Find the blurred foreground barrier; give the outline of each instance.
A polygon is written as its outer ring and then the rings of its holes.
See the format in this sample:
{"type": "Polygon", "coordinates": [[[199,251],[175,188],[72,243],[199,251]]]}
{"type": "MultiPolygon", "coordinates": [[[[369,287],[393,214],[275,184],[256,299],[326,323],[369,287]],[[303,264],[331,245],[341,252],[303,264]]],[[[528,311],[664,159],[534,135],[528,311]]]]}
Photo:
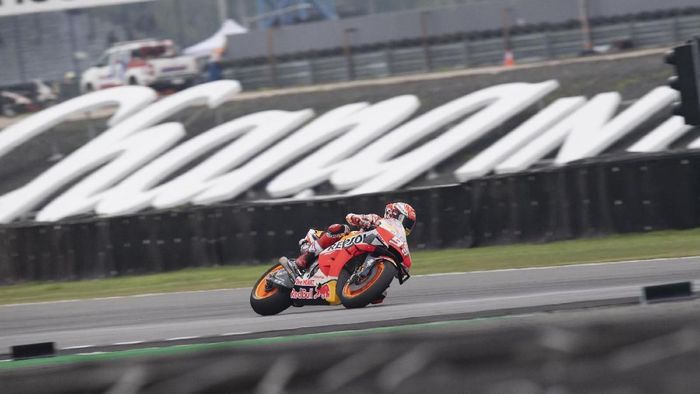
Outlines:
{"type": "Polygon", "coordinates": [[[506,319],[497,325],[471,321],[440,325],[428,329],[416,327],[379,333],[362,331],[298,340],[291,336],[286,343],[260,341],[244,346],[211,348],[148,356],[148,349],[141,356],[121,357],[105,355],[102,359],[86,358],[85,362],[66,362],[40,367],[19,367],[13,370],[10,362],[0,372],[0,386],[4,393],[22,394],[109,393],[144,393],[153,394],[198,393],[218,394],[283,392],[296,393],[393,393],[412,394],[435,393],[594,393],[679,394],[696,393],[700,382],[697,366],[700,361],[700,319],[695,311],[699,304],[695,302],[676,305],[662,312],[645,308],[620,308],[595,314],[591,311],[566,314],[546,314],[523,321],[506,319]]]}
{"type": "Polygon", "coordinates": [[[55,354],[55,342],[43,342],[41,343],[37,343],[21,345],[12,346],[11,351],[12,359],[17,360],[38,357],[42,357],[51,356],[55,354]]]}
{"type": "Polygon", "coordinates": [[[31,280],[62,280],[169,271],[190,267],[242,264],[266,263],[281,255],[295,255],[298,240],[308,227],[323,226],[343,220],[346,213],[382,212],[385,202],[399,200],[408,202],[416,208],[419,220],[410,239],[412,250],[560,240],[607,234],[700,227],[700,152],[681,152],[584,161],[557,168],[549,167],[517,174],[486,177],[462,184],[384,193],[303,201],[254,203],[245,202],[192,207],[113,218],[91,218],[47,224],[16,224],[0,227],[0,284],[31,280]]]}
{"type": "Polygon", "coordinates": [[[693,296],[692,282],[687,281],[685,282],[681,282],[662,284],[643,287],[640,299],[640,303],[655,303],[660,302],[686,300],[692,298],[693,296]]]}

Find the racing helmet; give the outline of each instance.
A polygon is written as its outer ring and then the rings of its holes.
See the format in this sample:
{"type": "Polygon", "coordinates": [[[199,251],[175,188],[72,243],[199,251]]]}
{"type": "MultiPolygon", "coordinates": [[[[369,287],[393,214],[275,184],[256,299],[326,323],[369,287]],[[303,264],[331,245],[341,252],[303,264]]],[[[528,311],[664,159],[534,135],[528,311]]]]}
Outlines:
{"type": "Polygon", "coordinates": [[[384,218],[392,218],[396,219],[401,222],[404,228],[407,236],[409,235],[415,224],[416,218],[416,214],[414,208],[410,205],[406,203],[402,202],[397,202],[393,203],[386,204],[384,218]]]}

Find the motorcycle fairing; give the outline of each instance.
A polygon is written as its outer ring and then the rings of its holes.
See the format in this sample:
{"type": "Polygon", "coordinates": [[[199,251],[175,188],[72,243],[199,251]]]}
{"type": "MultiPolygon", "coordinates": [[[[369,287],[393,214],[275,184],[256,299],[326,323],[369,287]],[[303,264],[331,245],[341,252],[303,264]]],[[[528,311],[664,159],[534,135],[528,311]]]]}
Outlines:
{"type": "Polygon", "coordinates": [[[309,305],[336,305],[340,303],[339,298],[336,293],[337,278],[335,279],[327,277],[317,270],[311,269],[308,273],[295,279],[293,288],[290,293],[290,298],[300,304],[309,305]]]}
{"type": "Polygon", "coordinates": [[[352,260],[364,256],[362,264],[368,263],[375,259],[374,255],[381,254],[383,259],[391,261],[399,270],[399,280],[401,284],[410,277],[407,270],[411,265],[411,259],[402,225],[394,219],[382,219],[379,226],[372,230],[363,232],[351,232],[341,238],[335,243],[320,253],[317,260],[304,275],[295,279],[290,295],[295,305],[336,305],[340,303],[336,290],[338,276],[343,268],[352,260]]]}

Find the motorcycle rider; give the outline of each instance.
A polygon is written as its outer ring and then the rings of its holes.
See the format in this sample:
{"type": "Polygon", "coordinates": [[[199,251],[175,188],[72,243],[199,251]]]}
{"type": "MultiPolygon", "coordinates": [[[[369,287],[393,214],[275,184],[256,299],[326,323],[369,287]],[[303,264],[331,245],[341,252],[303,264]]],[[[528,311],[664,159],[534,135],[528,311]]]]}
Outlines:
{"type": "MultiPolygon", "coordinates": [[[[336,242],[351,231],[346,224],[332,224],[324,231],[322,230],[310,229],[305,237],[299,241],[301,255],[294,260],[296,269],[301,272],[307,269],[310,264],[318,255],[322,251],[336,242]]],[[[415,224],[416,216],[415,210],[409,204],[402,202],[388,203],[385,208],[384,218],[393,218],[398,220],[403,224],[407,237],[412,229],[415,224]]],[[[360,227],[363,231],[370,230],[378,226],[382,217],[375,214],[360,214],[348,213],[345,218],[347,223],[354,226],[360,227]]]]}

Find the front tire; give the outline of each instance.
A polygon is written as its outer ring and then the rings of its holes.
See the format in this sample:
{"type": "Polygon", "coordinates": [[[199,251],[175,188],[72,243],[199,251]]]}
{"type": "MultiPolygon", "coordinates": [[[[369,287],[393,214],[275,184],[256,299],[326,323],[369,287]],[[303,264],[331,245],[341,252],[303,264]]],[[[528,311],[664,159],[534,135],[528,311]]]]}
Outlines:
{"type": "Polygon", "coordinates": [[[250,302],[252,309],[259,314],[265,316],[278,314],[291,306],[291,300],[289,296],[289,292],[274,286],[268,286],[266,279],[269,274],[285,268],[280,264],[276,264],[265,272],[258,280],[251,291],[250,302]]]}
{"type": "Polygon", "coordinates": [[[383,292],[388,288],[397,271],[396,267],[391,262],[384,260],[378,260],[367,277],[357,283],[350,283],[349,280],[352,273],[348,269],[343,269],[340,274],[338,280],[337,292],[341,302],[346,308],[361,308],[366,306],[373,301],[378,299],[383,296],[383,292]]]}

